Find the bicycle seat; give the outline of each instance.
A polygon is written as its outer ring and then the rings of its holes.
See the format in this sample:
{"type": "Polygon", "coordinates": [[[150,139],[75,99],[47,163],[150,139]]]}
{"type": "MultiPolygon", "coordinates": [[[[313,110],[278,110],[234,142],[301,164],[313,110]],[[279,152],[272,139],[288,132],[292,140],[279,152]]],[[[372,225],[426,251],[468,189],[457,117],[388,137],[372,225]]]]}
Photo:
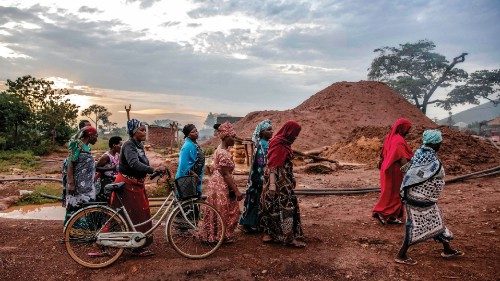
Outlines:
{"type": "Polygon", "coordinates": [[[125,185],[125,183],[123,182],[118,182],[120,183],[115,183],[107,184],[104,188],[106,193],[110,193],[114,191],[122,191],[124,189],[125,185]]]}

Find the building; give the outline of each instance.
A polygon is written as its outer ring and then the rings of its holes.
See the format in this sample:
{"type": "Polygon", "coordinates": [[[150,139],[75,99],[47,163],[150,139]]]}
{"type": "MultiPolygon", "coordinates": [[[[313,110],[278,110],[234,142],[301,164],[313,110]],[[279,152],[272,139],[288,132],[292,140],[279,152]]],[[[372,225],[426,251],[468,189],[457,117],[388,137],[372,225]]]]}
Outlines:
{"type": "Polygon", "coordinates": [[[146,143],[150,145],[154,148],[165,149],[178,146],[178,127],[166,127],[155,125],[148,125],[147,132],[147,138],[146,143]]]}

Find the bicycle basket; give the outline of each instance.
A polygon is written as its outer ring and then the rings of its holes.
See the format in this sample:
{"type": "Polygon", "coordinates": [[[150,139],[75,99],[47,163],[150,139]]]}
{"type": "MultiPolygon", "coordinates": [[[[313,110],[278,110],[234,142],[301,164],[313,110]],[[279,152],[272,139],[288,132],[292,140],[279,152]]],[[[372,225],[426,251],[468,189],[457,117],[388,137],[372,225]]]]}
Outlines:
{"type": "Polygon", "coordinates": [[[175,179],[175,185],[177,196],[180,200],[184,200],[195,197],[198,197],[197,188],[198,181],[198,177],[190,175],[189,176],[185,176],[175,179]]]}

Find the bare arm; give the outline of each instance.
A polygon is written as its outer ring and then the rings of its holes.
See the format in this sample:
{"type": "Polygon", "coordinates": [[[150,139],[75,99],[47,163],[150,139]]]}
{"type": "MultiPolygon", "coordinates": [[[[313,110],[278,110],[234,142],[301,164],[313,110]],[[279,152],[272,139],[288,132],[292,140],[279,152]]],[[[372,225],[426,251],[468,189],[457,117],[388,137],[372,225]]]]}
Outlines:
{"type": "Polygon", "coordinates": [[[110,162],[109,156],[105,154],[103,154],[100,158],[96,164],[96,170],[102,172],[108,171],[112,171],[116,169],[116,165],[113,165],[109,167],[105,168],[104,165],[105,167],[107,163],[110,162]]]}
{"type": "Polygon", "coordinates": [[[236,195],[238,201],[240,201],[243,197],[243,196],[240,191],[239,191],[232,175],[231,170],[229,167],[221,167],[220,170],[221,173],[225,182],[228,186],[236,195]]]}
{"type": "Polygon", "coordinates": [[[67,169],[67,183],[66,190],[68,193],[69,194],[74,194],[75,190],[75,186],[74,169],[74,162],[69,159],[68,158],[67,169]]]}

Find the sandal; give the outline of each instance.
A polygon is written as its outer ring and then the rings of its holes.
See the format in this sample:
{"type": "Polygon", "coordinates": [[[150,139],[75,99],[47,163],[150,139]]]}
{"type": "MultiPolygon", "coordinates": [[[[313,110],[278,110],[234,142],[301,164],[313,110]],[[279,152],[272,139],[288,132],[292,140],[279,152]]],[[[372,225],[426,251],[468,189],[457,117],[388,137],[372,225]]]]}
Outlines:
{"type": "Polygon", "coordinates": [[[372,215],[374,216],[373,217],[377,219],[380,223],[381,225],[385,225],[386,223],[386,221],[380,214],[376,213],[372,215]]]}
{"type": "Polygon", "coordinates": [[[264,236],[263,234],[262,241],[264,243],[269,243],[273,242],[273,238],[270,235],[266,234],[264,236]]]}
{"type": "Polygon", "coordinates": [[[444,252],[441,253],[441,256],[444,258],[451,258],[455,257],[464,256],[464,252],[463,252],[459,250],[454,250],[454,252],[449,254],[448,254],[444,252]]]}
{"type": "Polygon", "coordinates": [[[408,265],[416,265],[417,263],[418,262],[412,259],[413,258],[407,257],[406,259],[402,259],[397,257],[394,259],[396,263],[408,265]]]}
{"type": "Polygon", "coordinates": [[[302,248],[306,247],[306,243],[304,242],[303,242],[296,240],[291,241],[293,242],[288,243],[288,245],[294,247],[298,248],[302,248]]]}
{"type": "Polygon", "coordinates": [[[403,224],[403,223],[404,222],[399,219],[390,219],[392,220],[388,220],[387,223],[388,224],[394,224],[398,225],[403,224]]]}

